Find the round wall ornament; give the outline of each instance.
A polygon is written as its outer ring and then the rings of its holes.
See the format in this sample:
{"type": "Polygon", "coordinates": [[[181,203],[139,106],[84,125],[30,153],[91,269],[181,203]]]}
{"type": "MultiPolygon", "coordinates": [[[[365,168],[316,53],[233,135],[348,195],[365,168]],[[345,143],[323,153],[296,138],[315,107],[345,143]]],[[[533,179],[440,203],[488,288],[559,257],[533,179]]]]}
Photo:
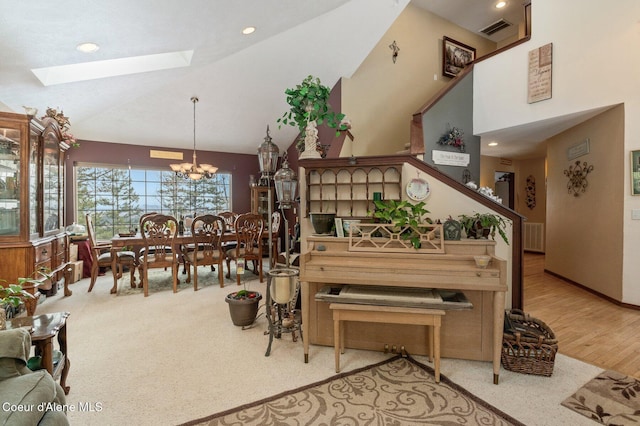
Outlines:
{"type": "Polygon", "coordinates": [[[430,189],[429,185],[427,181],[421,178],[414,178],[406,184],[406,192],[408,197],[412,200],[417,201],[421,201],[427,198],[430,194],[430,189]]]}

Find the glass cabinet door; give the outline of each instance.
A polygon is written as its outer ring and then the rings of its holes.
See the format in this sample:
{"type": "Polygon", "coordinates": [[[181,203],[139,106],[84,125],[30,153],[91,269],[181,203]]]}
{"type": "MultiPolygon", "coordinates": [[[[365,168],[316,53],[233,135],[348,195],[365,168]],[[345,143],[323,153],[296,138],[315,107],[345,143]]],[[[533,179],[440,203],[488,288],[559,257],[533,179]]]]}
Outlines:
{"type": "Polygon", "coordinates": [[[21,136],[21,131],[18,129],[0,126],[0,236],[12,236],[19,235],[20,231],[20,170],[21,164],[20,160],[21,136]]]}
{"type": "Polygon", "coordinates": [[[41,228],[40,223],[39,213],[38,175],[39,141],[39,134],[31,130],[29,141],[29,176],[28,180],[29,184],[29,233],[33,235],[38,234],[41,228]]]}
{"type": "Polygon", "coordinates": [[[60,153],[57,136],[51,131],[46,131],[43,135],[43,154],[42,159],[43,175],[42,186],[43,196],[42,200],[43,204],[43,217],[44,233],[46,234],[52,231],[56,231],[60,229],[61,217],[61,206],[60,201],[61,197],[60,170],[60,153]]]}

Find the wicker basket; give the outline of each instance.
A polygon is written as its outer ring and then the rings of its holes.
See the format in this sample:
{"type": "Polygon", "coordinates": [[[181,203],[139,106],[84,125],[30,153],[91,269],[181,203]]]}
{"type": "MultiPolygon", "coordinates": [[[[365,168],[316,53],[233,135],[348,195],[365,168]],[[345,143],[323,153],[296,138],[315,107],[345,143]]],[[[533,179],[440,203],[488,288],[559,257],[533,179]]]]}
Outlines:
{"type": "Polygon", "coordinates": [[[527,374],[551,376],[553,372],[555,358],[558,348],[558,342],[553,332],[543,321],[530,316],[519,310],[514,309],[505,313],[506,319],[514,326],[515,330],[505,330],[503,337],[503,342],[501,358],[504,368],[511,371],[527,374]]]}

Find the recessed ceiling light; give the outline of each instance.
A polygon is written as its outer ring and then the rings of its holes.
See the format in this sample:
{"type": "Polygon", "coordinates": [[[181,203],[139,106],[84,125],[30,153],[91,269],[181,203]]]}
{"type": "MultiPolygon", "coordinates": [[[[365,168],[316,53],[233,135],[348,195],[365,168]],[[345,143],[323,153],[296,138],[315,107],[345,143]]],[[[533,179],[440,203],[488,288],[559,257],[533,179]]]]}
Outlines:
{"type": "Polygon", "coordinates": [[[251,33],[255,32],[256,28],[252,26],[248,26],[250,27],[245,27],[242,31],[243,34],[246,35],[253,34],[251,33]]]}
{"type": "Polygon", "coordinates": [[[77,45],[76,49],[81,52],[86,53],[92,53],[98,51],[100,46],[95,43],[91,42],[86,42],[77,45]]]}
{"type": "Polygon", "coordinates": [[[499,9],[505,7],[506,5],[506,1],[500,1],[494,6],[499,9]]]}
{"type": "Polygon", "coordinates": [[[488,143],[488,146],[493,147],[493,146],[497,146],[498,144],[498,142],[492,142],[488,143]]]}

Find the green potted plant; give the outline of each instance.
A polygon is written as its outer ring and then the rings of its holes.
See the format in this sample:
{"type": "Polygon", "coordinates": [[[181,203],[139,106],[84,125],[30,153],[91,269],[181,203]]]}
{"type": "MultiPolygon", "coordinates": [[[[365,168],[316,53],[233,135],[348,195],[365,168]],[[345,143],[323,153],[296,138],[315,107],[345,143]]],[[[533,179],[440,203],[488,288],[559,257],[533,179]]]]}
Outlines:
{"type": "Polygon", "coordinates": [[[32,299],[36,298],[22,288],[22,284],[26,282],[31,282],[35,280],[28,278],[20,278],[17,284],[7,284],[7,280],[0,280],[0,330],[6,329],[6,322],[7,318],[11,318],[18,309],[22,302],[27,299],[32,299]]]}
{"type": "MultiPolygon", "coordinates": [[[[430,212],[425,207],[425,203],[421,202],[413,204],[405,200],[400,201],[392,200],[374,200],[375,210],[372,215],[376,219],[384,223],[389,223],[394,225],[395,230],[399,230],[407,225],[412,227],[419,228],[419,225],[427,223],[432,225],[433,221],[429,218],[424,216],[430,212]]],[[[406,240],[410,240],[412,245],[415,249],[419,249],[421,245],[419,233],[408,229],[403,232],[401,237],[406,240]]]]}
{"type": "MultiPolygon", "coordinates": [[[[225,300],[228,305],[231,318],[234,325],[239,326],[250,326],[256,319],[260,301],[263,297],[259,292],[246,289],[246,283],[243,279],[243,289],[229,294],[225,298],[225,300]]],[[[244,259],[241,258],[237,260],[236,267],[236,274],[240,274],[242,276],[244,273],[244,259]]]]}
{"type": "Polygon", "coordinates": [[[506,224],[505,220],[499,215],[488,213],[476,213],[472,215],[459,214],[459,221],[462,227],[465,231],[468,238],[474,238],[478,239],[483,237],[488,238],[490,235],[495,241],[496,230],[508,246],[509,242],[505,232],[506,224]]]}
{"type": "Polygon", "coordinates": [[[342,121],[346,115],[332,111],[328,101],[331,90],[326,86],[322,85],[319,78],[310,75],[294,88],[289,88],[285,90],[287,104],[290,106],[290,110],[286,112],[278,120],[279,126],[288,125],[298,128],[303,136],[297,143],[298,151],[307,153],[300,158],[319,158],[321,154],[317,153],[317,126],[325,124],[329,127],[337,129],[337,136],[341,130],[347,130],[349,126],[342,121]]]}

